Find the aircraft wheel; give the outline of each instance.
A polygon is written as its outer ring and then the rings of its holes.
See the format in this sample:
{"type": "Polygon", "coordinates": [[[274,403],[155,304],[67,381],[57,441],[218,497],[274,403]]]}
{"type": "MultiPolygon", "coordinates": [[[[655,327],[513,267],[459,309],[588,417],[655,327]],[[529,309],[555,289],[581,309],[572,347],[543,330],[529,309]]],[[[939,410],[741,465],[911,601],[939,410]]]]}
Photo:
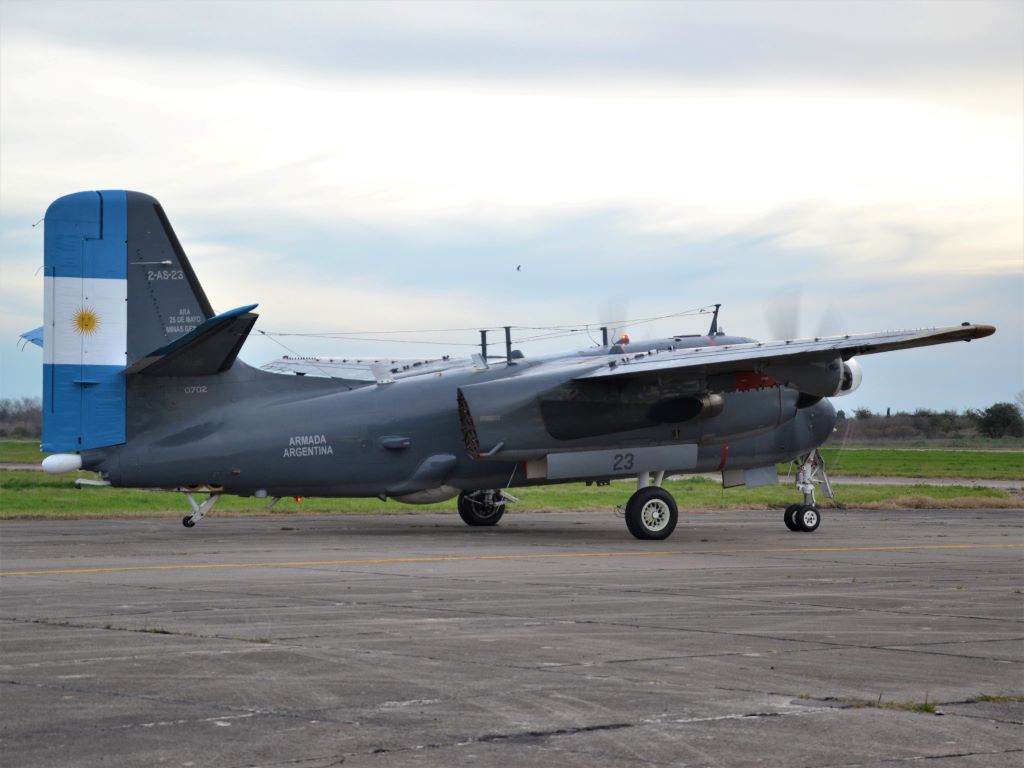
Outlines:
{"type": "Polygon", "coordinates": [[[467,525],[474,526],[491,526],[496,525],[503,515],[505,510],[505,505],[500,491],[481,491],[467,492],[463,491],[459,495],[457,502],[457,508],[460,516],[467,525]]]}
{"type": "Polygon", "coordinates": [[[784,522],[789,531],[796,532],[801,530],[796,520],[796,516],[803,505],[797,504],[792,504],[785,509],[784,516],[784,522]]]}
{"type": "Polygon", "coordinates": [[[808,506],[801,506],[799,511],[796,513],[795,518],[801,532],[813,532],[819,527],[821,520],[820,512],[816,506],[806,505],[808,506]]]}
{"type": "Polygon", "coordinates": [[[673,531],[678,521],[678,509],[672,495],[661,487],[650,486],[637,490],[626,503],[625,516],[627,527],[631,534],[638,539],[653,540],[666,539],[673,531]]]}
{"type": "Polygon", "coordinates": [[[195,527],[195,522],[192,520],[191,515],[186,515],[182,520],[183,525],[187,528],[195,527]]]}

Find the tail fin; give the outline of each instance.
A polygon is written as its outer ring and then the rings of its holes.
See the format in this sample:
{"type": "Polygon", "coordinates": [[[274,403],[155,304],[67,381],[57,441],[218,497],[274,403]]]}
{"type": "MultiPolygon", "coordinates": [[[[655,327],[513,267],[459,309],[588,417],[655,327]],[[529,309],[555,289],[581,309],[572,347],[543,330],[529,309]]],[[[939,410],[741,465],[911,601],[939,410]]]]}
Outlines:
{"type": "Polygon", "coordinates": [[[125,442],[125,366],[184,336],[215,315],[158,201],[145,194],[122,191],[91,191],[64,196],[51,204],[45,216],[44,255],[44,368],[43,449],[47,451],[81,450],[119,444],[125,442]]]}

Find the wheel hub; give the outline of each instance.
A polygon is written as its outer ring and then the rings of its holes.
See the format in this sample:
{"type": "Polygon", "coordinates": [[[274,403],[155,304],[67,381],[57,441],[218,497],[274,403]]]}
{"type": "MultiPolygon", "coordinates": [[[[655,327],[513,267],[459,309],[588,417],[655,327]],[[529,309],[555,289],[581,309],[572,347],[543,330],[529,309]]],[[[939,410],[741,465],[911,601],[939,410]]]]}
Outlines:
{"type": "Polygon", "coordinates": [[[668,523],[670,517],[668,505],[663,501],[658,499],[654,499],[645,504],[641,512],[641,517],[645,527],[652,531],[658,531],[664,528],[668,523]]]}
{"type": "Polygon", "coordinates": [[[501,498],[500,494],[491,492],[480,492],[482,493],[471,495],[469,498],[477,514],[482,518],[489,518],[497,514],[501,506],[500,504],[501,498]]]}

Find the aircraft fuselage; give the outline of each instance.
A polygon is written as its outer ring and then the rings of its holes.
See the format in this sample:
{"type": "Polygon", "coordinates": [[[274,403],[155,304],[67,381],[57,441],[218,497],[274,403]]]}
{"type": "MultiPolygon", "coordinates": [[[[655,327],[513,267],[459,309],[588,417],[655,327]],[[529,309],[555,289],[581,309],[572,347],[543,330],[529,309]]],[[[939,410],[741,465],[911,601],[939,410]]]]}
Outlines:
{"type": "MultiPolygon", "coordinates": [[[[527,468],[546,455],[566,451],[611,452],[608,462],[577,476],[557,478],[564,481],[635,476],[628,454],[615,465],[614,456],[650,446],[693,446],[683,466],[663,466],[666,471],[699,472],[759,466],[791,458],[823,443],[834,426],[835,412],[827,399],[805,408],[797,408],[798,392],[780,386],[722,393],[721,413],[712,417],[660,423],[569,440],[554,439],[538,422],[531,438],[537,446],[511,460],[469,454],[459,420],[457,394],[461,387],[528,374],[532,363],[520,360],[516,366],[497,365],[482,371],[464,368],[384,384],[341,389],[332,380],[270,374],[239,364],[217,377],[177,378],[137,378],[128,384],[141,390],[130,394],[126,444],[82,453],[84,468],[98,470],[115,486],[167,488],[209,486],[237,495],[386,496],[415,501],[419,494],[441,488],[468,490],[552,482],[546,477],[531,476],[527,468]]],[[[529,419],[518,419],[515,428],[522,430],[529,419]]],[[[445,497],[442,492],[421,500],[445,497]]]]}

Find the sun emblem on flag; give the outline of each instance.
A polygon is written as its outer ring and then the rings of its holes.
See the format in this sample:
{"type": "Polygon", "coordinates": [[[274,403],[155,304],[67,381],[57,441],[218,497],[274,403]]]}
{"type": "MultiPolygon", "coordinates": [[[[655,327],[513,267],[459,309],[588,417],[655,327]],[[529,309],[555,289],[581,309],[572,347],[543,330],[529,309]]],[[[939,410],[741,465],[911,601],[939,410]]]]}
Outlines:
{"type": "Polygon", "coordinates": [[[82,307],[73,315],[74,331],[80,335],[90,335],[96,332],[100,325],[100,319],[96,312],[90,307],[82,307]]]}

